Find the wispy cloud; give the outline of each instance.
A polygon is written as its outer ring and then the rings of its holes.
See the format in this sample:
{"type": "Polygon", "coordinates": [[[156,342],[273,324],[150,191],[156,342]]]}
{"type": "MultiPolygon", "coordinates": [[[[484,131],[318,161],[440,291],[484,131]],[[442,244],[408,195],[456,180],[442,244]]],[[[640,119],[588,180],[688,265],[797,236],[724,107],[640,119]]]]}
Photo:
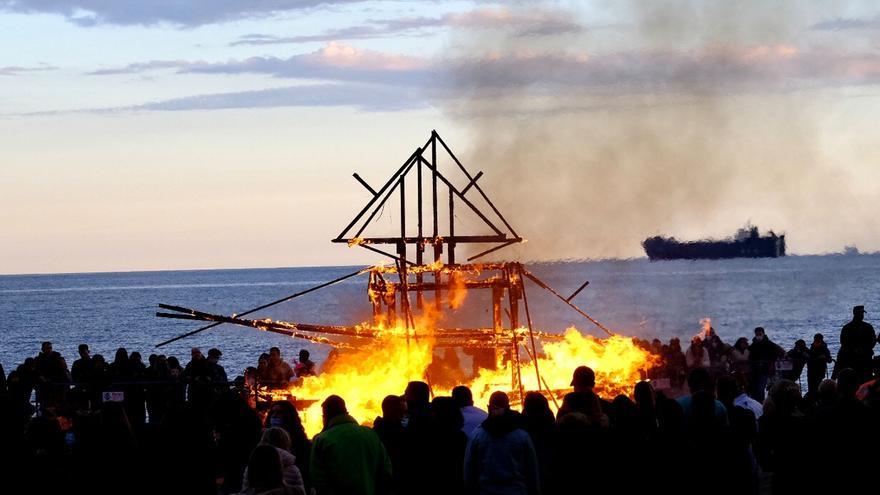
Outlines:
{"type": "Polygon", "coordinates": [[[0,66],[0,76],[17,76],[29,73],[50,71],[57,70],[57,67],[45,65],[43,66],[32,67],[18,66],[0,66]]]}
{"type": "Polygon", "coordinates": [[[437,17],[411,17],[369,20],[364,24],[329,30],[321,33],[289,36],[280,36],[264,34],[250,34],[241,37],[230,45],[294,44],[299,43],[362,39],[415,35],[442,28],[504,29],[519,37],[567,34],[583,31],[584,27],[564,11],[537,8],[526,11],[513,11],[502,7],[477,9],[465,12],[450,13],[437,17]]]}
{"type": "Polygon", "coordinates": [[[811,26],[812,30],[827,31],[860,30],[876,30],[880,29],[880,16],[872,17],[850,18],[836,18],[816,23],[811,26]]]}
{"type": "Polygon", "coordinates": [[[383,85],[377,85],[358,83],[346,83],[342,84],[320,84],[258,90],[200,95],[154,102],[129,108],[129,110],[178,111],[195,110],[210,110],[244,108],[313,107],[350,106],[367,111],[396,111],[423,107],[427,106],[427,100],[421,92],[413,88],[403,91],[383,85]]]}
{"type": "Polygon", "coordinates": [[[249,18],[267,16],[277,12],[305,10],[328,5],[358,3],[366,0],[149,0],[0,0],[0,11],[23,13],[45,13],[61,15],[71,22],[83,26],[91,26],[105,24],[130,25],[151,25],[164,23],[182,26],[193,26],[249,18]]]}
{"type": "Polygon", "coordinates": [[[158,70],[171,69],[180,74],[240,74],[244,73],[263,74],[279,78],[288,78],[381,83],[393,85],[406,85],[429,84],[432,75],[431,60],[409,56],[389,54],[371,50],[363,50],[341,43],[331,42],[320,49],[309,53],[294,55],[288,58],[268,57],[253,57],[245,59],[211,63],[200,61],[167,61],[157,60],[132,64],[122,67],[99,69],[88,74],[97,75],[131,74],[158,70]]]}

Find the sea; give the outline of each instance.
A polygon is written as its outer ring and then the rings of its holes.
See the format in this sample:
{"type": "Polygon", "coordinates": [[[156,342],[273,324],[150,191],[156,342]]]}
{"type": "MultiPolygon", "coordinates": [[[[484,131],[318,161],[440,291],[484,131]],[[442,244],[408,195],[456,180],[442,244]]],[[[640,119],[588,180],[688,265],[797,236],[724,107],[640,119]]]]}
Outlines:
{"type": "MultiPolygon", "coordinates": [[[[797,339],[811,340],[815,333],[822,333],[834,353],[838,350],[840,329],[850,318],[853,305],[866,305],[868,322],[880,322],[880,254],[854,255],[788,256],[784,258],[680,261],[650,261],[645,259],[527,263],[525,267],[566,297],[588,280],[589,284],[571,302],[617,333],[647,339],[680,337],[684,345],[701,330],[701,320],[707,317],[721,338],[730,345],[740,336],[752,338],[754,327],[763,326],[771,340],[789,350],[797,339]]],[[[193,346],[205,352],[214,346],[223,352],[221,361],[231,378],[257,363],[258,355],[277,345],[285,359],[292,360],[300,349],[307,348],[319,363],[330,350],[325,346],[227,323],[160,348],[158,343],[200,327],[200,322],[155,317],[160,302],[221,314],[239,313],[349,273],[361,267],[337,267],[205,270],[0,276],[0,361],[7,373],[29,356],[37,356],[42,341],[50,341],[71,365],[77,354],[77,344],[84,343],[111,362],[118,347],[140,352],[145,362],[151,353],[177,356],[185,365],[193,346]]],[[[366,276],[359,276],[252,315],[299,323],[354,324],[370,319],[366,276]]],[[[549,332],[562,332],[570,326],[600,338],[605,333],[546,291],[527,280],[526,289],[534,327],[549,332]]],[[[492,325],[488,296],[472,289],[460,310],[448,310],[441,326],[492,325]]]]}

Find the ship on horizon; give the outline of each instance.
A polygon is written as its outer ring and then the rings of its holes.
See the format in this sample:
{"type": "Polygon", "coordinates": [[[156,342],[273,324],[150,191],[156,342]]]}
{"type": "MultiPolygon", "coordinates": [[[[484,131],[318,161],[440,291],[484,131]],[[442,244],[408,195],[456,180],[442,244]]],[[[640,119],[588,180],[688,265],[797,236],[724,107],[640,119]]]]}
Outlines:
{"type": "Polygon", "coordinates": [[[756,226],[748,225],[743,228],[739,229],[733,238],[722,240],[679,241],[673,237],[656,236],[648,238],[641,243],[650,260],[697,259],[724,259],[745,257],[750,258],[772,258],[785,256],[786,247],[785,240],[785,235],[777,235],[772,230],[762,237],[756,226]]]}

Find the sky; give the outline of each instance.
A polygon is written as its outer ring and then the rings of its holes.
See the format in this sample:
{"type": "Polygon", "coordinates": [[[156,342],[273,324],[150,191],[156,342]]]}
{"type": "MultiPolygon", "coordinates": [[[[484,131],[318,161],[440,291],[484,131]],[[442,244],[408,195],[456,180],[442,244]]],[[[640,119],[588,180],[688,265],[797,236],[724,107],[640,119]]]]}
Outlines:
{"type": "Polygon", "coordinates": [[[329,243],[371,197],[350,175],[356,171],[372,185],[380,184],[436,129],[472,171],[484,171],[483,187],[528,242],[505,253],[524,260],[639,257],[643,238],[663,233],[684,239],[727,236],[747,222],[786,234],[791,254],[837,253],[850,244],[864,251],[880,251],[880,222],[875,214],[880,193],[880,90],[880,9],[874,2],[673,0],[527,1],[113,0],[0,0],[0,274],[331,265],[379,262],[373,253],[329,243]]]}

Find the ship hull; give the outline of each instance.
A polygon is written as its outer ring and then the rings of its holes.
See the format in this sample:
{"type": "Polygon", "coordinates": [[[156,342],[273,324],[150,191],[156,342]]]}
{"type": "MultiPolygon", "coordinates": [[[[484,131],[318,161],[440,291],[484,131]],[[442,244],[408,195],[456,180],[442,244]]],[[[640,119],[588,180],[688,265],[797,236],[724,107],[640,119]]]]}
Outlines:
{"type": "Polygon", "coordinates": [[[777,236],[758,237],[742,240],[681,242],[672,238],[654,237],[647,239],[642,243],[646,253],[651,260],[696,259],[762,258],[773,258],[785,256],[785,235],[777,236]]]}

